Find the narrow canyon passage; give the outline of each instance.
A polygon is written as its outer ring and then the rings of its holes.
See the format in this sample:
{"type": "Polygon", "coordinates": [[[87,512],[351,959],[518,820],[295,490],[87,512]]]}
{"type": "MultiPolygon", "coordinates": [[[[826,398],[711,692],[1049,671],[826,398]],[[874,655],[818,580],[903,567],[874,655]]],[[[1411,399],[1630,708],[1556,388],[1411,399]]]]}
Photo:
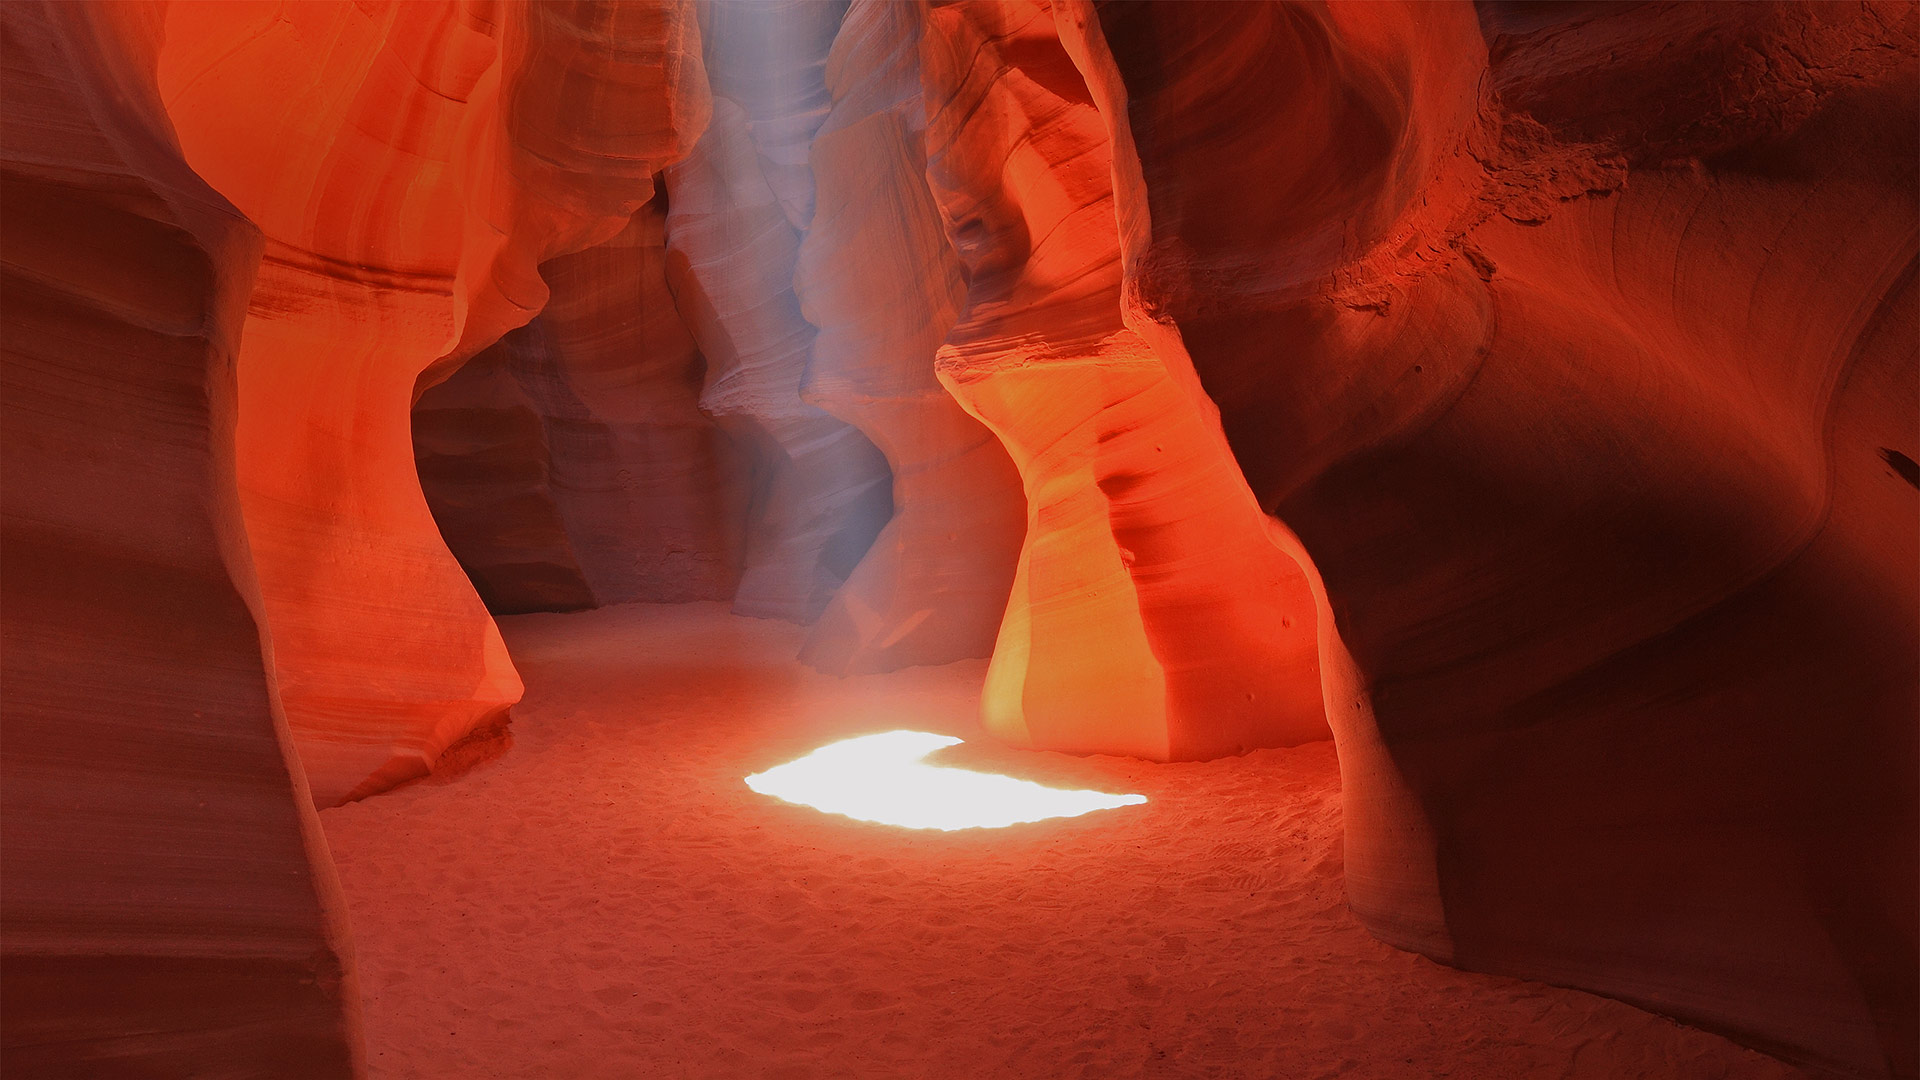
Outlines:
{"type": "Polygon", "coordinates": [[[719,603],[503,617],[502,631],[527,687],[508,752],[451,784],[424,782],[320,814],[346,893],[363,993],[371,1077],[1123,1077],[1789,1078],[1799,1071],[1713,1035],[1586,993],[1446,968],[1373,939],[1348,912],[1342,886],[1340,787],[1331,741],[1196,764],[1016,751],[983,736],[975,709],[984,660],[843,679],[820,675],[792,660],[806,628],[730,615],[719,603]],[[751,793],[742,778],[849,735],[906,727],[966,739],[934,760],[1066,787],[1145,793],[1149,803],[1010,828],[933,832],[862,823],[751,793]]]}
{"type": "Polygon", "coordinates": [[[6,1080],[780,1077],[1660,1078],[1920,1079],[1920,0],[1744,0],[1734,3],[1459,0],[8,0],[0,5],[0,1073],[6,1080]],[[944,832],[889,827],[870,787],[826,785],[865,821],[775,799],[816,766],[891,752],[893,794],[1019,824],[944,832]],[[1038,821],[1017,794],[1084,813],[1038,821]]]}

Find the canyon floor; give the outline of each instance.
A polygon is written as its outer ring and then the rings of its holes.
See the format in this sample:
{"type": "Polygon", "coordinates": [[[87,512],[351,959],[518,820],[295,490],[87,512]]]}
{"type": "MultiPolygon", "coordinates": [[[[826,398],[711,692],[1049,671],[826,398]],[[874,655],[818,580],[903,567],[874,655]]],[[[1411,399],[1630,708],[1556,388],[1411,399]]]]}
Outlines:
{"type": "Polygon", "coordinates": [[[1340,1078],[1791,1078],[1803,1073],[1722,1039],[1584,992],[1452,970],[1376,942],[1347,911],[1342,890],[1339,779],[1332,743],[1176,766],[1013,750],[988,741],[973,716],[984,660],[841,680],[793,662],[805,630],[694,603],[500,619],[527,687],[506,752],[454,781],[421,783],[321,814],[351,911],[372,1078],[876,1078],[1231,1077],[1340,1078]],[[842,737],[902,727],[967,739],[931,759],[1062,786],[1146,794],[1148,804],[1006,828],[935,832],[862,823],[751,793],[742,778],[842,737]]]}

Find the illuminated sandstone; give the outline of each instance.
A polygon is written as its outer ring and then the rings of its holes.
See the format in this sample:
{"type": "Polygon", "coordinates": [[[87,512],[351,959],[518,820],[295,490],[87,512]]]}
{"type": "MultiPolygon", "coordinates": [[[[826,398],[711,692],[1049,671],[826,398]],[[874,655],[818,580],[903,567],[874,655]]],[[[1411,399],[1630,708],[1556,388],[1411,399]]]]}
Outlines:
{"type": "Polygon", "coordinates": [[[1888,463],[1914,454],[1915,14],[1911,6],[1794,5],[1563,8],[1363,4],[1315,9],[1246,4],[1077,7],[1114,124],[1129,128],[1145,198],[1135,200],[1129,289],[1180,332],[1256,494],[1296,531],[1318,567],[1354,667],[1344,695],[1328,680],[1347,803],[1347,884],[1354,908],[1385,939],[1461,964],[1598,989],[1858,1075],[1912,1074],[1914,1026],[1916,610],[1914,489],[1888,463]]]}
{"type": "Polygon", "coordinates": [[[241,344],[237,451],[243,512],[274,643],[275,676],[316,801],[327,806],[426,773],[445,746],[507,710],[521,687],[487,612],[440,540],[414,475],[409,413],[418,377],[442,358],[463,359],[530,317],[547,299],[536,268],[541,259],[612,236],[651,193],[653,172],[683,150],[682,132],[697,132],[707,113],[694,27],[679,8],[635,3],[589,26],[569,23],[587,11],[542,4],[509,8],[498,22],[451,4],[299,5],[182,2],[168,7],[159,84],[188,163],[264,232],[267,243],[241,344]]]}
{"type": "Polygon", "coordinates": [[[127,5],[0,4],[5,109],[0,109],[0,304],[4,310],[4,363],[0,365],[0,585],[0,744],[5,745],[0,804],[0,957],[5,997],[0,1049],[9,1076],[245,1075],[336,1079],[361,1067],[358,993],[335,874],[276,697],[234,476],[232,432],[238,405],[233,370],[261,235],[182,161],[153,80],[160,26],[127,5]]]}
{"type": "Polygon", "coordinates": [[[968,310],[941,347],[937,371],[957,400],[998,435],[1019,468],[1028,500],[1028,529],[981,710],[989,730],[1019,745],[1137,755],[1158,760],[1209,757],[1324,738],[1313,601],[1304,573],[1276,544],[1217,429],[1216,416],[1175,350],[1155,347],[1123,319],[1121,264],[1106,131],[1043,6],[1011,4],[934,9],[921,58],[929,109],[929,174],[956,249],[970,272],[968,310]]]}
{"type": "MultiPolygon", "coordinates": [[[[1912,4],[1114,3],[892,5],[592,3],[37,4],[19,0],[5,19],[4,692],[6,1064],[41,1073],[351,1074],[357,1047],[352,962],[311,810],[416,778],[513,703],[520,685],[473,581],[497,609],[702,597],[817,625],[805,657],[827,671],[871,671],[994,650],[983,716],[1014,745],[1188,759],[1321,736],[1338,737],[1346,897],[1379,937],[1451,963],[1597,990],[1845,1076],[1914,1076],[1916,990],[1916,480],[1917,20],[1912,4]]],[[[675,662],[736,671],[690,647],[675,662]]]]}

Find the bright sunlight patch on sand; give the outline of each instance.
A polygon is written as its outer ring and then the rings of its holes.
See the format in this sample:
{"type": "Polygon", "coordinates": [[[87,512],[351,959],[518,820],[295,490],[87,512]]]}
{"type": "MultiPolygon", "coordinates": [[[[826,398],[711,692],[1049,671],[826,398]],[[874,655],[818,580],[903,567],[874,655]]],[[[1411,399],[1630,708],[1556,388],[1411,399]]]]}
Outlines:
{"type": "Polygon", "coordinates": [[[932,751],[963,742],[959,738],[923,732],[900,730],[840,740],[786,764],[747,777],[744,782],[755,792],[865,821],[912,828],[951,830],[979,827],[1000,827],[1147,802],[1143,795],[1057,789],[1003,775],[926,764],[921,760],[932,751]]]}

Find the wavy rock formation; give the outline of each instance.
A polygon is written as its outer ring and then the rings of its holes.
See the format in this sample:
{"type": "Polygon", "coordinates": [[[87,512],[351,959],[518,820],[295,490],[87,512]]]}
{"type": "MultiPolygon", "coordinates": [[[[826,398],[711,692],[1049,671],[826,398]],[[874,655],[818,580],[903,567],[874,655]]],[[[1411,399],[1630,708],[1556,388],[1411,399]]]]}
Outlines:
{"type": "Polygon", "coordinates": [[[541,271],[555,292],[541,319],[562,368],[546,383],[555,490],[586,580],[599,604],[727,599],[734,594],[740,575],[751,460],[698,406],[706,364],[674,306],[666,275],[665,209],[658,197],[640,210],[621,234],[604,244],[544,263],[541,271]]]}
{"type": "Polygon", "coordinates": [[[795,130],[824,118],[825,87],[818,82],[827,46],[816,24],[833,5],[771,3],[713,5],[707,15],[739,20],[709,42],[708,62],[715,72],[713,120],[686,160],[666,170],[668,279],[681,315],[709,366],[700,406],[754,451],[761,465],[749,519],[745,564],[733,608],[742,614],[812,622],[852,571],[891,513],[890,479],[883,455],[857,430],[799,396],[814,335],[792,290],[801,233],[792,220],[812,201],[812,179],[764,163],[754,133],[773,123],[784,146],[795,130]]]}
{"type": "Polygon", "coordinates": [[[463,364],[453,376],[424,392],[412,411],[412,436],[419,481],[438,530],[490,613],[579,610],[596,606],[556,496],[555,467],[544,400],[538,392],[540,375],[557,369],[543,321],[537,318],[463,364]]]}
{"type": "Polygon", "coordinates": [[[989,730],[1019,745],[1134,755],[1159,760],[1204,758],[1327,737],[1320,697],[1314,604],[1305,574],[1277,543],[1218,431],[1217,419],[1170,336],[1122,317],[1121,264],[1106,131],[1082,78],[1058,40],[1050,11],[1039,3],[941,7],[931,12],[922,56],[931,182],[970,280],[966,312],[939,351],[938,376],[963,406],[999,436],[1021,473],[1028,502],[1027,533],[981,708],[989,730]]]}
{"type": "Polygon", "coordinates": [[[1915,457],[1915,15],[1910,5],[1487,5],[1480,13],[1435,4],[1081,6],[1087,61],[1138,156],[1129,285],[1145,308],[1179,329],[1255,492],[1296,531],[1317,564],[1339,633],[1369,694],[1333,700],[1349,814],[1347,881],[1355,909],[1384,938],[1460,964],[1601,990],[1852,1076],[1914,1075],[1916,595],[1915,489],[1893,466],[1915,457]]]}
{"type": "Polygon", "coordinates": [[[0,113],[0,305],[6,330],[0,377],[0,584],[4,769],[0,779],[0,1006],[5,1069],[15,1076],[349,1076],[359,1065],[358,1003],[336,881],[266,665],[271,650],[241,522],[232,437],[238,405],[233,366],[261,244],[258,232],[186,166],[155,87],[159,13],[149,6],[12,3],[0,7],[5,107],[0,113]]]}
{"type": "Polygon", "coordinates": [[[729,599],[737,585],[751,462],[697,405],[705,365],[675,310],[665,280],[664,210],[658,198],[637,212],[622,233],[606,243],[541,264],[552,295],[540,318],[473,358],[448,380],[425,391],[413,409],[414,445],[425,494],[443,536],[492,612],[568,610],[614,603],[729,599]]]}
{"type": "Polygon", "coordinates": [[[1379,937],[1454,964],[1597,990],[1847,1077],[1920,1077],[1920,774],[1920,310],[1920,13],[1912,3],[1679,4],[1354,2],[630,3],[16,3],[0,5],[4,484],[0,482],[4,759],[0,788],[0,1044],[8,1069],[47,1075],[352,1075],[361,1066],[351,957],[314,811],[428,773],[451,744],[502,719],[521,687],[488,611],[730,597],[740,613],[817,622],[804,659],[846,673],[992,653],[983,719],[1016,745],[1171,760],[1337,737],[1350,904],[1379,937]]]}
{"type": "Polygon", "coordinates": [[[825,611],[801,653],[802,660],[830,674],[863,673],[991,655],[1026,525],[1019,475],[994,435],[957,405],[934,376],[934,356],[965,302],[966,284],[927,185],[918,55],[924,18],[916,5],[860,0],[848,12],[826,67],[834,107],[812,142],[811,161],[818,205],[799,255],[795,286],[805,316],[817,329],[802,397],[861,429],[883,451],[892,474],[893,516],[825,611]]]}
{"type": "Polygon", "coordinates": [[[813,216],[814,180],[809,161],[811,140],[827,117],[831,101],[825,78],[828,58],[849,6],[847,0],[710,0],[699,5],[706,64],[713,91],[742,107],[762,175],[791,227],[804,232],[813,216]]]}
{"type": "Polygon", "coordinates": [[[652,193],[651,178],[705,122],[706,106],[695,26],[678,5],[508,6],[495,17],[453,4],[314,5],[175,3],[167,12],[159,81],[189,164],[260,227],[269,242],[241,344],[238,446],[243,507],[274,641],[276,676],[316,801],[329,806],[428,772],[442,750],[516,701],[521,687],[489,616],[438,536],[413,471],[409,412],[416,381],[431,367],[442,372],[527,320],[547,299],[536,266],[547,257],[609,238],[652,193]]]}

